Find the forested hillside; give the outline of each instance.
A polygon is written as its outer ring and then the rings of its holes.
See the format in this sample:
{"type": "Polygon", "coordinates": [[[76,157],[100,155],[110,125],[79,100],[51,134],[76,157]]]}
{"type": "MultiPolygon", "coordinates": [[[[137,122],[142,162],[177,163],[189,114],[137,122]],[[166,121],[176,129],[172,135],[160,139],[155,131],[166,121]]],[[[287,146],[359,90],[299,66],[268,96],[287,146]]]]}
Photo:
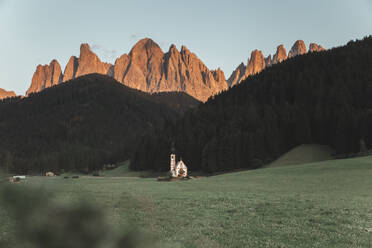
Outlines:
{"type": "Polygon", "coordinates": [[[39,172],[50,170],[58,171],[63,170],[77,170],[90,171],[99,168],[104,164],[127,160],[132,153],[138,139],[145,134],[163,126],[166,122],[170,122],[179,118],[186,109],[196,106],[199,102],[184,93],[164,93],[157,95],[152,95],[129,88],[120,84],[111,77],[97,74],[90,74],[42,91],[25,98],[14,98],[3,100],[0,104],[0,165],[11,171],[22,173],[39,172]]]}
{"type": "Polygon", "coordinates": [[[146,135],[137,147],[132,159],[131,168],[137,170],[148,169],[169,170],[169,155],[171,143],[175,142],[178,156],[182,157],[191,170],[202,170],[208,172],[222,171],[240,168],[256,168],[271,161],[295,146],[306,143],[316,143],[330,146],[338,153],[346,153],[359,151],[361,139],[368,147],[372,147],[372,36],[363,40],[349,42],[346,46],[316,53],[310,53],[292,58],[266,69],[261,73],[247,78],[244,82],[217,96],[187,114],[173,125],[168,125],[161,131],[146,135]]]}

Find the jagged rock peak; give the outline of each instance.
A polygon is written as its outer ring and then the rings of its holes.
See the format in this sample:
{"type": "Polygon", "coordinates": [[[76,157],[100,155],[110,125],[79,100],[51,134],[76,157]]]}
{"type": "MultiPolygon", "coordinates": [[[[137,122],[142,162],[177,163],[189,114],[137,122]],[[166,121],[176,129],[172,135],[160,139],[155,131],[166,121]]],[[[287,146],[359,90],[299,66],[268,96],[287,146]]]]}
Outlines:
{"type": "Polygon", "coordinates": [[[233,72],[227,81],[229,87],[231,87],[239,83],[244,75],[246,70],[246,66],[243,64],[245,63],[241,63],[233,72]]]}
{"type": "Polygon", "coordinates": [[[246,66],[245,65],[242,61],[241,64],[236,68],[239,69],[245,69],[246,66]]]}
{"type": "Polygon", "coordinates": [[[71,56],[65,68],[63,76],[63,82],[65,82],[74,78],[75,78],[77,69],[78,67],[78,58],[74,56],[71,56]]]}
{"type": "Polygon", "coordinates": [[[252,51],[251,56],[247,61],[247,66],[245,66],[242,62],[237,68],[231,75],[227,81],[229,87],[231,87],[237,84],[238,84],[249,76],[254,75],[262,71],[266,66],[266,64],[271,65],[271,56],[268,56],[266,59],[263,55],[262,51],[256,49],[256,50],[252,51]]]}
{"type": "Polygon", "coordinates": [[[270,55],[266,57],[265,60],[266,67],[268,67],[272,65],[272,59],[271,55],[270,55]]]}
{"type": "Polygon", "coordinates": [[[45,88],[53,86],[59,84],[62,80],[62,73],[60,65],[57,60],[55,60],[55,59],[51,61],[49,65],[38,65],[34,74],[32,80],[30,87],[27,91],[26,94],[27,95],[34,92],[38,92],[44,89],[45,88]]]}
{"type": "Polygon", "coordinates": [[[7,91],[3,89],[0,88],[0,100],[3,99],[11,97],[15,97],[16,95],[14,91],[7,91]]]}
{"type": "Polygon", "coordinates": [[[272,64],[276,64],[281,62],[287,59],[287,53],[285,48],[283,44],[282,44],[277,47],[277,50],[274,56],[273,55],[273,59],[272,64]]]}
{"type": "Polygon", "coordinates": [[[129,65],[125,74],[122,82],[126,85],[133,88],[151,93],[155,91],[160,81],[162,74],[162,69],[164,54],[159,45],[149,38],[145,38],[136,43],[129,53],[130,61],[129,65]]]}
{"type": "Polygon", "coordinates": [[[113,70],[113,77],[119,82],[123,82],[123,81],[125,74],[130,62],[130,58],[127,54],[123,54],[123,55],[116,59],[113,70]]]}
{"type": "Polygon", "coordinates": [[[80,56],[78,60],[76,73],[75,77],[78,77],[84,75],[93,73],[97,73],[107,75],[109,71],[111,66],[110,64],[101,62],[101,61],[95,53],[91,51],[90,47],[87,43],[83,43],[80,47],[80,56]]]}
{"type": "Polygon", "coordinates": [[[322,46],[315,43],[310,43],[309,50],[309,52],[318,52],[323,51],[325,50],[322,46]]]}
{"type": "Polygon", "coordinates": [[[262,51],[255,49],[257,50],[252,51],[250,60],[249,61],[246,71],[245,76],[253,75],[258,73],[262,71],[265,67],[266,66],[264,57],[262,51]]]}
{"type": "Polygon", "coordinates": [[[181,53],[190,53],[189,49],[184,45],[182,45],[181,48],[181,53]]]}
{"type": "Polygon", "coordinates": [[[80,46],[80,57],[83,55],[85,55],[89,53],[93,53],[92,52],[88,43],[82,43],[80,46]]]}
{"type": "Polygon", "coordinates": [[[169,49],[169,53],[170,52],[178,51],[178,50],[175,44],[172,44],[169,49]]]}
{"type": "Polygon", "coordinates": [[[297,40],[292,47],[288,55],[288,58],[290,58],[294,57],[298,55],[306,54],[307,53],[307,49],[305,44],[303,40],[297,40]]]}
{"type": "Polygon", "coordinates": [[[214,78],[217,82],[222,82],[226,81],[225,75],[223,71],[219,68],[216,70],[211,70],[212,74],[213,74],[214,78]]]}
{"type": "Polygon", "coordinates": [[[181,51],[178,50],[176,46],[177,45],[172,44],[169,49],[168,53],[167,53],[168,55],[175,54],[173,55],[177,54],[177,56],[179,55],[181,51]]]}
{"type": "Polygon", "coordinates": [[[129,56],[135,56],[137,53],[141,53],[145,51],[148,53],[146,54],[147,56],[151,55],[149,53],[154,52],[154,51],[163,53],[163,52],[158,44],[151,39],[149,38],[144,38],[139,41],[134,45],[129,54],[131,55],[129,56]]]}

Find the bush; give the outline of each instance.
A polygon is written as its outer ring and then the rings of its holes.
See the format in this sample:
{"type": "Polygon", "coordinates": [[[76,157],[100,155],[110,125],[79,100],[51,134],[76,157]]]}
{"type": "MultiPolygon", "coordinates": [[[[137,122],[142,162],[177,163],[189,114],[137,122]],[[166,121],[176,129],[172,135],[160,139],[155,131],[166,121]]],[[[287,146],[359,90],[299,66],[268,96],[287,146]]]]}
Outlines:
{"type": "Polygon", "coordinates": [[[63,204],[53,201],[52,197],[41,190],[30,190],[23,188],[15,187],[11,185],[6,186],[0,185],[0,202],[9,215],[10,219],[13,223],[14,229],[10,232],[14,236],[14,240],[6,240],[0,239],[0,247],[8,248],[13,247],[44,248],[108,248],[121,248],[154,247],[146,244],[151,241],[143,237],[131,227],[120,231],[113,228],[105,217],[104,213],[101,209],[83,201],[70,205],[63,204]]]}

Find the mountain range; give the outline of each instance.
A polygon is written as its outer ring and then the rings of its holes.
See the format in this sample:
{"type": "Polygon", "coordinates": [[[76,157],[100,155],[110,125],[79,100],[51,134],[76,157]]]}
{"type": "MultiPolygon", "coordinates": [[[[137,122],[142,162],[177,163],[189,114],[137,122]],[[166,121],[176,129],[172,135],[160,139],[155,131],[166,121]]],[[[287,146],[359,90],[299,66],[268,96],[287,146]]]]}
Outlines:
{"type": "Polygon", "coordinates": [[[206,101],[209,97],[227,89],[227,84],[224,74],[221,69],[213,70],[209,70],[201,60],[184,46],[182,46],[180,52],[173,44],[167,53],[164,53],[159,46],[152,39],[142,39],[131,50],[129,54],[124,54],[115,60],[114,65],[102,62],[94,52],[92,52],[88,44],[82,44],[80,48],[80,57],[72,56],[67,64],[63,74],[60,65],[57,60],[53,60],[49,65],[38,65],[32,79],[31,85],[27,91],[27,95],[78,77],[84,75],[92,73],[97,73],[107,75],[115,78],[118,82],[135,89],[150,93],[177,91],[184,92],[201,101],[206,101]]]}
{"type": "Polygon", "coordinates": [[[273,57],[270,55],[265,58],[261,50],[256,50],[252,51],[251,56],[248,60],[246,66],[243,62],[236,68],[228,79],[227,82],[230,87],[240,83],[249,76],[256,74],[260,72],[267,67],[269,67],[275,64],[280,63],[288,59],[288,58],[292,58],[298,55],[302,55],[308,52],[318,52],[324,51],[324,48],[320,45],[311,42],[308,51],[305,44],[303,40],[297,40],[294,44],[288,54],[283,44],[279,45],[276,52],[273,57]]]}
{"type": "MultiPolygon", "coordinates": [[[[175,91],[180,92],[184,92],[197,99],[204,102],[210,97],[219,93],[239,83],[250,75],[256,74],[260,72],[265,68],[297,55],[305,54],[307,52],[305,43],[301,40],[297,41],[293,46],[288,55],[283,45],[278,46],[276,54],[271,59],[271,55],[265,58],[260,50],[253,51],[246,65],[240,64],[227,81],[224,73],[221,69],[211,70],[193,53],[183,45],[179,51],[175,45],[171,45],[168,52],[164,53],[157,43],[150,39],[146,38],[138,41],[128,54],[124,54],[117,58],[114,65],[108,63],[102,62],[99,58],[90,48],[89,44],[82,44],[80,47],[80,53],[79,57],[72,56],[69,60],[63,72],[60,65],[57,60],[52,60],[49,65],[38,65],[32,79],[31,85],[27,91],[26,96],[44,89],[90,73],[97,73],[107,75],[114,78],[119,82],[129,87],[150,93],[175,91]]],[[[313,52],[325,50],[319,45],[311,43],[309,51],[313,52]]]]}

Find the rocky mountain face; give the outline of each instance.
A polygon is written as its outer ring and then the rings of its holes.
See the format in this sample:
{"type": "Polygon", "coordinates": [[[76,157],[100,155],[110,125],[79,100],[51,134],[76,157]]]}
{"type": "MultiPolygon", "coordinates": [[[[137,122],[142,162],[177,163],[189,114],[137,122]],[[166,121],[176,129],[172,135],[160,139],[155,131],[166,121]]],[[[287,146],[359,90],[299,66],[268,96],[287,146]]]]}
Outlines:
{"type": "Polygon", "coordinates": [[[244,64],[245,63],[241,63],[233,72],[227,81],[229,85],[229,86],[233,86],[239,83],[240,83],[241,78],[243,78],[245,73],[246,67],[244,64]]]}
{"type": "Polygon", "coordinates": [[[227,83],[223,72],[219,69],[215,71],[210,71],[196,55],[188,50],[185,46],[181,46],[181,51],[177,50],[176,46],[172,45],[167,53],[163,53],[161,49],[155,42],[150,39],[143,39],[134,46],[128,55],[124,54],[120,58],[116,60],[114,67],[114,78],[125,85],[134,88],[151,93],[157,92],[178,91],[185,92],[190,95],[201,101],[205,101],[211,96],[227,89],[227,83]]]}
{"type": "Polygon", "coordinates": [[[239,83],[250,75],[253,75],[258,73],[262,71],[266,66],[266,64],[271,65],[271,54],[269,57],[265,58],[263,55],[262,51],[258,50],[254,50],[251,54],[251,58],[247,60],[247,66],[244,65],[244,63],[241,63],[229,78],[227,82],[230,87],[235,85],[239,83]]]}
{"type": "Polygon", "coordinates": [[[322,46],[314,43],[311,43],[309,48],[309,52],[320,52],[325,50],[322,46]]]}
{"type": "Polygon", "coordinates": [[[290,58],[294,57],[298,55],[306,54],[307,52],[306,46],[304,42],[305,41],[299,40],[295,42],[295,43],[292,47],[288,55],[288,58],[290,58]]]}
{"type": "Polygon", "coordinates": [[[113,77],[119,82],[129,87],[150,93],[160,92],[179,91],[186,93],[201,101],[206,101],[209,97],[227,89],[227,83],[223,71],[219,69],[214,71],[209,70],[198,57],[184,46],[178,51],[175,45],[172,45],[167,53],[164,53],[160,47],[152,39],[142,39],[131,50],[129,54],[124,54],[117,59],[114,65],[102,62],[95,53],[92,52],[88,44],[82,44],[80,48],[80,54],[79,58],[72,56],[67,64],[63,74],[57,61],[53,60],[51,64],[43,66],[39,65],[33,77],[31,85],[27,93],[37,92],[53,85],[70,80],[83,75],[94,73],[104,74],[113,77]],[[57,74],[59,75],[56,81],[57,74]]]}
{"type": "Polygon", "coordinates": [[[251,53],[251,57],[252,58],[248,59],[247,66],[242,63],[233,71],[227,82],[230,88],[231,87],[238,84],[249,76],[259,73],[265,68],[284,61],[295,56],[305,54],[308,52],[317,52],[325,50],[322,46],[314,43],[310,43],[309,51],[306,50],[306,46],[303,40],[299,40],[295,42],[287,56],[287,52],[285,48],[282,44],[277,47],[277,50],[273,57],[270,55],[265,58],[261,51],[255,50],[251,53]]]}
{"type": "Polygon", "coordinates": [[[28,90],[27,89],[26,95],[28,95],[32,93],[38,92],[44,89],[58,84],[62,82],[62,74],[61,67],[57,60],[52,60],[50,64],[48,65],[38,65],[32,79],[31,85],[28,90]]]}
{"type": "Polygon", "coordinates": [[[70,80],[74,78],[75,78],[78,65],[78,58],[74,56],[71,56],[65,68],[63,78],[63,82],[70,80]]]}
{"type": "Polygon", "coordinates": [[[89,74],[96,73],[113,76],[113,65],[108,63],[101,62],[101,61],[96,54],[92,52],[88,44],[81,44],[80,49],[80,54],[79,58],[72,56],[66,66],[63,77],[63,82],[73,79],[77,77],[89,74]]]}
{"type": "Polygon", "coordinates": [[[262,53],[262,51],[256,50],[255,50],[251,53],[251,57],[246,68],[245,75],[246,76],[253,75],[258,73],[262,71],[265,67],[265,59],[262,53]]]}
{"type": "Polygon", "coordinates": [[[3,99],[10,97],[15,97],[16,95],[14,91],[7,91],[3,89],[0,88],[0,100],[3,99]]]}
{"type": "Polygon", "coordinates": [[[277,50],[273,58],[273,64],[279,63],[287,59],[287,53],[285,47],[284,49],[284,44],[283,46],[282,44],[277,47],[277,50]]]}

